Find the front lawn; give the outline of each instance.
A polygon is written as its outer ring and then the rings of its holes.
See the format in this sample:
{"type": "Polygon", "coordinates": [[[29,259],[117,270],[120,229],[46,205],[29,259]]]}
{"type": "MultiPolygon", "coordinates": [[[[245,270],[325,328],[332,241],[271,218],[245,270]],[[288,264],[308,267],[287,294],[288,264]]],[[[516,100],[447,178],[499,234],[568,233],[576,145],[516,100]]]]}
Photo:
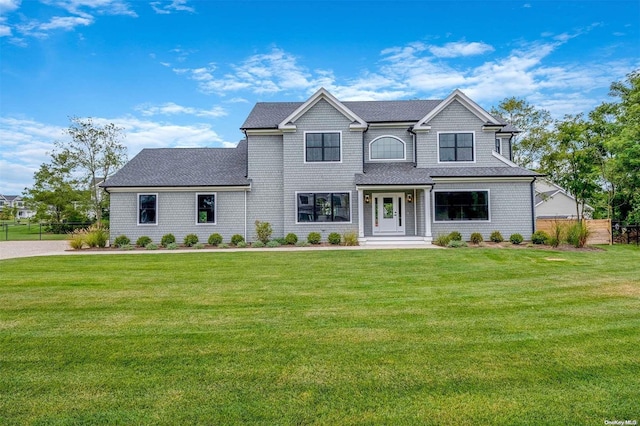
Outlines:
{"type": "Polygon", "coordinates": [[[176,253],[129,255],[82,255],[0,261],[0,424],[584,424],[603,425],[605,420],[640,420],[640,248],[616,245],[601,251],[579,252],[498,249],[176,253]]]}

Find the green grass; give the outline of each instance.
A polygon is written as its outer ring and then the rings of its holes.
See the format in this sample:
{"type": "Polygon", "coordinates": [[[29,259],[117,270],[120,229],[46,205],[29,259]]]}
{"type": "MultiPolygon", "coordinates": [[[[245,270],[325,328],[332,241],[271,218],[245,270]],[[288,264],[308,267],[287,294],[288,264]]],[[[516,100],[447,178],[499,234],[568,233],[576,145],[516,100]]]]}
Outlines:
{"type": "Polygon", "coordinates": [[[5,241],[41,240],[64,240],[70,237],[66,234],[57,234],[47,233],[44,224],[41,229],[40,224],[36,223],[16,223],[12,221],[2,221],[0,223],[8,225],[8,228],[4,226],[0,226],[0,242],[5,241]]]}
{"type": "Polygon", "coordinates": [[[0,261],[0,424],[563,424],[604,424],[604,420],[640,419],[640,248],[616,245],[601,252],[575,252],[496,249],[183,253],[58,257],[0,261]]]}

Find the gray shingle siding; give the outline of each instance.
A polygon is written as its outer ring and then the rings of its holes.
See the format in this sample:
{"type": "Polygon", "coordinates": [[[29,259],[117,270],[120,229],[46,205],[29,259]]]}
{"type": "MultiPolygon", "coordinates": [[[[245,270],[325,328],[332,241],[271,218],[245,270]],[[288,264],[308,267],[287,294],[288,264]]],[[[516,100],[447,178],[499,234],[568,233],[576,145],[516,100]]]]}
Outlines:
{"type": "MultiPolygon", "coordinates": [[[[485,240],[489,239],[490,234],[495,230],[500,231],[506,240],[512,233],[520,233],[526,239],[530,238],[532,230],[531,182],[512,182],[496,182],[436,183],[433,191],[450,190],[456,191],[469,190],[489,190],[490,194],[489,202],[490,212],[490,221],[434,221],[432,225],[433,236],[435,237],[441,234],[448,234],[453,231],[461,232],[464,240],[469,240],[471,232],[480,232],[485,240]]],[[[432,210],[434,197],[432,193],[432,210]]]]}
{"type": "Polygon", "coordinates": [[[454,101],[428,123],[432,127],[429,132],[419,132],[417,146],[417,166],[430,168],[437,167],[467,167],[490,166],[504,167],[505,163],[491,155],[495,145],[495,132],[486,132],[482,130],[484,122],[457,101],[454,101]],[[438,163],[438,132],[449,132],[453,133],[466,132],[474,132],[475,158],[475,163],[454,162],[438,163]]]}
{"type": "Polygon", "coordinates": [[[283,192],[283,143],[282,136],[254,136],[249,137],[248,172],[248,177],[252,182],[251,191],[248,195],[248,241],[256,241],[255,224],[256,220],[269,222],[272,227],[274,237],[282,236],[284,231],[284,218],[282,210],[283,192]]]}
{"type": "Polygon", "coordinates": [[[227,243],[233,234],[244,235],[244,220],[239,218],[244,218],[244,191],[230,192],[216,191],[207,191],[161,192],[150,189],[138,192],[112,192],[110,199],[111,206],[110,225],[110,236],[112,240],[121,235],[126,235],[134,243],[141,236],[149,236],[153,242],[159,244],[163,235],[170,233],[174,234],[177,242],[181,243],[186,235],[192,233],[198,235],[199,241],[205,244],[212,233],[220,233],[227,243]],[[196,193],[212,193],[216,193],[216,224],[196,224],[196,193]],[[138,193],[157,193],[157,225],[138,225],[138,193]]]}
{"type": "Polygon", "coordinates": [[[357,193],[355,189],[354,174],[362,171],[362,132],[349,130],[350,121],[323,99],[296,121],[296,132],[284,133],[283,139],[284,143],[284,192],[282,201],[284,218],[284,234],[292,232],[304,238],[311,232],[321,232],[324,240],[330,232],[343,232],[357,229],[357,193]],[[337,222],[297,223],[296,213],[297,209],[296,192],[350,192],[351,223],[337,222]],[[319,131],[341,131],[341,162],[323,162],[305,163],[305,132],[316,132],[319,131]]]}

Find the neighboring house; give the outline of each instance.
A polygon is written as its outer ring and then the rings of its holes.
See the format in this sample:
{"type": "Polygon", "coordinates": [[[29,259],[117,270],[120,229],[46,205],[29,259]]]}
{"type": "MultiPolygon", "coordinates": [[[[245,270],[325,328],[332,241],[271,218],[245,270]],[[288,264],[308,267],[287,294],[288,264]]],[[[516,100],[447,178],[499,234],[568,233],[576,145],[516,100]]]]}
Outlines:
{"type": "Polygon", "coordinates": [[[27,219],[35,216],[35,212],[31,211],[26,205],[21,197],[17,195],[4,195],[0,194],[0,210],[17,208],[17,213],[15,218],[19,220],[22,219],[27,219]]]}
{"type": "Polygon", "coordinates": [[[199,148],[145,149],[102,185],[111,195],[110,229],[112,238],[123,234],[133,239],[145,234],[158,242],[165,233],[173,233],[179,241],[187,234],[194,233],[204,242],[214,232],[220,233],[227,242],[233,234],[241,234],[249,241],[256,241],[254,221],[267,221],[272,225],[274,238],[294,233],[304,240],[310,232],[320,232],[325,240],[330,232],[357,231],[361,243],[393,240],[430,243],[436,235],[459,231],[467,240],[472,232],[480,232],[487,239],[492,231],[498,230],[507,237],[513,233],[529,236],[534,229],[534,183],[537,173],[519,167],[510,160],[510,140],[517,130],[491,115],[457,89],[444,100],[369,101],[342,102],[323,88],[304,102],[272,102],[256,104],[241,128],[247,137],[234,148],[199,148]]]}
{"type": "MultiPolygon", "coordinates": [[[[559,186],[546,179],[538,179],[535,184],[536,196],[536,203],[535,208],[537,218],[569,219],[573,219],[577,218],[576,202],[575,198],[559,186]]],[[[585,203],[584,212],[585,218],[591,218],[594,208],[585,203]]]]}

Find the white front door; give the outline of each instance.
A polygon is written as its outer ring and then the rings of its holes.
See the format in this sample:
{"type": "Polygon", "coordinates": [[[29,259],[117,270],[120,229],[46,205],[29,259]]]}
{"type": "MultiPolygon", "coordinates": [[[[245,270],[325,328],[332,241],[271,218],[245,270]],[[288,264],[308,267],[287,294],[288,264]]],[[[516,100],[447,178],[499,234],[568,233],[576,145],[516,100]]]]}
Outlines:
{"type": "Polygon", "coordinates": [[[405,223],[404,193],[389,193],[387,194],[374,194],[373,199],[373,234],[380,235],[405,235],[404,223],[405,223]]]}

